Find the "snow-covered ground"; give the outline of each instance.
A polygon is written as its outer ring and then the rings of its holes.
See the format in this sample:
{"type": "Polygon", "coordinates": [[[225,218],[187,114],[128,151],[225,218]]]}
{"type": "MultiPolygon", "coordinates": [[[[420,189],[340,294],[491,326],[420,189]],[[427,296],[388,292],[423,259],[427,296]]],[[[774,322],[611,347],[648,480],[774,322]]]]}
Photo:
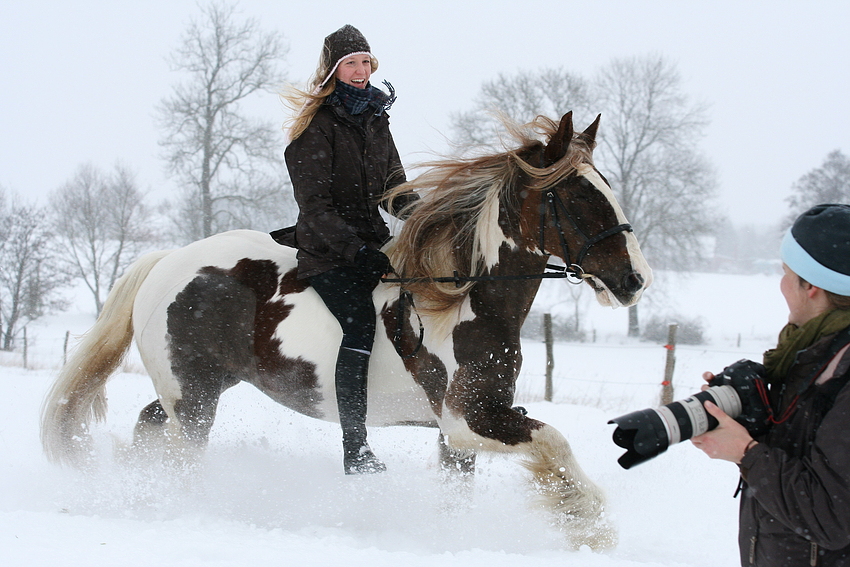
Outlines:
{"type": "MultiPolygon", "coordinates": [[[[610,514],[619,531],[619,546],[606,552],[574,551],[534,507],[523,468],[508,457],[479,457],[477,473],[471,487],[442,485],[436,466],[436,431],[418,428],[374,429],[369,436],[373,448],[389,465],[387,474],[353,478],[342,475],[338,426],[308,419],[272,402],[250,386],[240,385],[224,394],[208,451],[194,476],[179,476],[159,465],[134,463],[121,456],[139,410],[154,398],[152,385],[135,359],[109,383],[109,419],[94,430],[99,468],[89,475],[52,466],[43,458],[37,434],[41,401],[60,364],[65,332],[80,333],[92,323],[88,298],[81,294],[73,309],[29,328],[28,370],[20,367],[21,354],[0,356],[0,564],[4,566],[244,566],[248,565],[347,566],[614,566],[713,566],[737,564],[736,466],[710,460],[686,442],[627,472],[615,462],[623,451],[612,443],[610,418],[657,404],[667,351],[661,345],[626,339],[626,310],[612,311],[589,303],[589,293],[579,298],[584,329],[596,332],[596,342],[556,344],[554,403],[543,402],[544,345],[526,340],[517,400],[536,418],[554,425],[568,438],[583,468],[608,494],[610,514]]],[[[676,349],[675,398],[680,399],[700,389],[702,370],[718,370],[739,358],[759,359],[785,321],[786,308],[778,290],[779,276],[678,275],[661,272],[642,306],[642,316],[661,312],[687,318],[703,318],[708,344],[676,349]]],[[[546,281],[537,307],[573,313],[565,283],[546,281]]]]}

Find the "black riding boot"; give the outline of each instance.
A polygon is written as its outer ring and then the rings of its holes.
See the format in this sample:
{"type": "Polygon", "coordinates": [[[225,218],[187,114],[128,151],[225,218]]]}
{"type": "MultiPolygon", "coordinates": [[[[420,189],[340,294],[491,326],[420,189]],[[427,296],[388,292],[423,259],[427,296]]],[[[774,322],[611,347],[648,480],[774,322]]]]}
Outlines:
{"type": "Polygon", "coordinates": [[[339,351],[336,368],[335,380],[339,414],[343,434],[344,468],[346,474],[366,474],[386,471],[386,466],[376,457],[367,444],[366,416],[367,408],[367,377],[369,361],[369,354],[342,347],[339,351]]]}

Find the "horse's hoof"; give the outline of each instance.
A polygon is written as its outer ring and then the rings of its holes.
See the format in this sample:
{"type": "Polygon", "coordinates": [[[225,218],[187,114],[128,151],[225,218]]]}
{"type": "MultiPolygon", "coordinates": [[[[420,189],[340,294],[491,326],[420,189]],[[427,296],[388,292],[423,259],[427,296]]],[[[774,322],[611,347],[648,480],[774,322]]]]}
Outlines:
{"type": "Polygon", "coordinates": [[[344,461],[345,475],[372,474],[380,473],[386,471],[386,466],[381,460],[377,458],[368,446],[363,446],[356,455],[346,455],[344,461]]]}
{"type": "Polygon", "coordinates": [[[573,549],[577,550],[586,546],[596,552],[614,549],[618,543],[618,534],[617,529],[602,518],[595,519],[588,519],[572,518],[564,522],[562,526],[573,549]]]}

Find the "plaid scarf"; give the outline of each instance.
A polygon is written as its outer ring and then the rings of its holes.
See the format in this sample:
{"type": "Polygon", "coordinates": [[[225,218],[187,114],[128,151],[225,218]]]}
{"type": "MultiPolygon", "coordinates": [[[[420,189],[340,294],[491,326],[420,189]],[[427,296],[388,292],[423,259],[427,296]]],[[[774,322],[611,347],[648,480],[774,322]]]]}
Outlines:
{"type": "Polygon", "coordinates": [[[388,95],[379,89],[369,84],[363,89],[350,85],[338,80],[334,91],[332,95],[332,102],[337,102],[343,106],[348,113],[355,116],[360,114],[371,107],[375,109],[375,114],[379,114],[385,110],[389,109],[395,101],[396,97],[394,89],[388,81],[382,81],[391,93],[388,95]]]}

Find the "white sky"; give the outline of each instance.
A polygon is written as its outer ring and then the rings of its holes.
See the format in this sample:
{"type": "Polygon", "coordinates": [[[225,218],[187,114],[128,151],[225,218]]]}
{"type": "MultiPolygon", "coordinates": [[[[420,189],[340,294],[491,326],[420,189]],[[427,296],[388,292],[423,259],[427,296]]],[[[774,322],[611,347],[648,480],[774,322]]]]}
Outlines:
{"type": "MultiPolygon", "coordinates": [[[[850,1],[819,1],[636,1],[490,0],[486,2],[322,1],[242,0],[242,14],[260,19],[265,28],[281,30],[291,46],[285,64],[289,78],[300,83],[314,70],[323,37],[347,22],[364,32],[381,63],[374,82],[389,78],[400,96],[392,111],[393,133],[406,165],[427,159],[426,151],[444,151],[450,113],[469,109],[483,81],[523,69],[558,67],[588,76],[613,58],[660,53],[676,63],[683,77],[683,90],[693,99],[709,104],[711,123],[702,147],[719,172],[722,208],[736,222],[774,223],[786,214],[785,198],[793,181],[820,164],[830,150],[850,151],[850,1]]],[[[183,0],[112,1],[100,0],[3,0],[0,4],[0,185],[24,196],[44,196],[71,177],[79,164],[89,162],[108,170],[118,159],[138,172],[139,183],[160,199],[175,187],[165,178],[153,119],[155,104],[168,95],[179,74],[170,72],[164,57],[176,47],[185,25],[198,11],[195,2],[183,0]]],[[[286,112],[271,94],[251,107],[264,116],[282,123],[286,112]]]]}

